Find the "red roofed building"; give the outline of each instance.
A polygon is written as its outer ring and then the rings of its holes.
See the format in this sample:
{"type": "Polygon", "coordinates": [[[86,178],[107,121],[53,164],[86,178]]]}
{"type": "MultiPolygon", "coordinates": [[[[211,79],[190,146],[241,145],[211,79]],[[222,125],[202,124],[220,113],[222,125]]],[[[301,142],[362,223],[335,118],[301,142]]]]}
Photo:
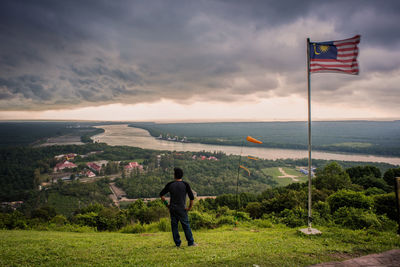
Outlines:
{"type": "Polygon", "coordinates": [[[102,167],[93,162],[89,162],[88,164],[87,162],[87,166],[91,169],[99,173],[100,172],[102,167]]]}
{"type": "Polygon", "coordinates": [[[87,170],[82,171],[81,174],[81,175],[91,178],[91,177],[95,177],[97,175],[95,174],[91,171],[86,169],[87,170]]]}
{"type": "Polygon", "coordinates": [[[136,162],[131,162],[123,168],[125,169],[125,170],[129,172],[135,169],[137,169],[141,171],[143,170],[143,166],[139,164],[136,162]]]}
{"type": "Polygon", "coordinates": [[[56,172],[64,169],[71,168],[75,168],[78,166],[76,165],[75,164],[68,161],[63,161],[65,162],[58,163],[54,168],[54,172],[56,172]]]}

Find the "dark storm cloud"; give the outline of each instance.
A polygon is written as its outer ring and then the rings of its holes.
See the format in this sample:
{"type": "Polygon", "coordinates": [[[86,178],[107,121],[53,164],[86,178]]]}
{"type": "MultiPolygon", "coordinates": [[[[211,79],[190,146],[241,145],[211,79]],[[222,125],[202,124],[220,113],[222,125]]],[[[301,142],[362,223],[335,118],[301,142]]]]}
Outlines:
{"type": "MultiPolygon", "coordinates": [[[[355,77],[326,76],[313,78],[316,89],[315,96],[320,102],[329,101],[333,95],[341,101],[353,101],[351,90],[346,90],[351,83],[355,88],[365,87],[365,97],[375,95],[379,82],[373,79],[389,80],[389,85],[381,86],[393,100],[400,100],[395,93],[396,75],[399,71],[400,61],[400,35],[397,30],[400,20],[400,1],[390,1],[200,1],[108,1],[104,0],[80,1],[30,1],[4,0],[0,5],[0,109],[7,110],[41,109],[73,107],[111,103],[139,103],[156,101],[162,98],[175,100],[184,99],[188,101],[237,101],[247,95],[256,94],[260,97],[298,95],[305,97],[305,62],[304,43],[307,35],[316,40],[330,40],[334,38],[346,38],[358,33],[362,35],[360,60],[362,75],[355,77]],[[361,85],[360,79],[370,80],[374,86],[361,85]]],[[[376,100],[385,104],[384,93],[376,100]]]]}

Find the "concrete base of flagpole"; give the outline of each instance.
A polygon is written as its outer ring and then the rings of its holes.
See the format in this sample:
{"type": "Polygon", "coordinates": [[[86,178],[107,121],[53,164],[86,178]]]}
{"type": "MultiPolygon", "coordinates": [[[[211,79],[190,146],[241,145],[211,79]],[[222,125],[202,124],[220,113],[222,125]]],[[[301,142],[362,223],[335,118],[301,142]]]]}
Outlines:
{"type": "Polygon", "coordinates": [[[305,228],[303,229],[299,229],[300,232],[306,235],[318,235],[322,234],[322,232],[314,228],[305,228]]]}

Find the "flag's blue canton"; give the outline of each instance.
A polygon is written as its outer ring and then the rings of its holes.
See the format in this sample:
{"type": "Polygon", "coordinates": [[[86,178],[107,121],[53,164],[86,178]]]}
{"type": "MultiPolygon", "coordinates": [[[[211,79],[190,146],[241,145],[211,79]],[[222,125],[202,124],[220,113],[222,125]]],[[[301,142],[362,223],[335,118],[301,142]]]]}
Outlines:
{"type": "Polygon", "coordinates": [[[322,42],[318,43],[310,43],[310,58],[313,59],[337,59],[337,47],[332,43],[334,42],[322,42]]]}

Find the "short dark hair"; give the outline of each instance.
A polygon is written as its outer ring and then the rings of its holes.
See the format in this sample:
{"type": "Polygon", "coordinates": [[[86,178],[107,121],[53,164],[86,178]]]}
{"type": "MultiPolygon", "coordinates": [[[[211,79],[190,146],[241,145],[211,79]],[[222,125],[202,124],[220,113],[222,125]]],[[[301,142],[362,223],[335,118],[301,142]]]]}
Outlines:
{"type": "Polygon", "coordinates": [[[179,168],[174,168],[174,178],[177,179],[181,179],[183,176],[183,170],[179,168]]]}

